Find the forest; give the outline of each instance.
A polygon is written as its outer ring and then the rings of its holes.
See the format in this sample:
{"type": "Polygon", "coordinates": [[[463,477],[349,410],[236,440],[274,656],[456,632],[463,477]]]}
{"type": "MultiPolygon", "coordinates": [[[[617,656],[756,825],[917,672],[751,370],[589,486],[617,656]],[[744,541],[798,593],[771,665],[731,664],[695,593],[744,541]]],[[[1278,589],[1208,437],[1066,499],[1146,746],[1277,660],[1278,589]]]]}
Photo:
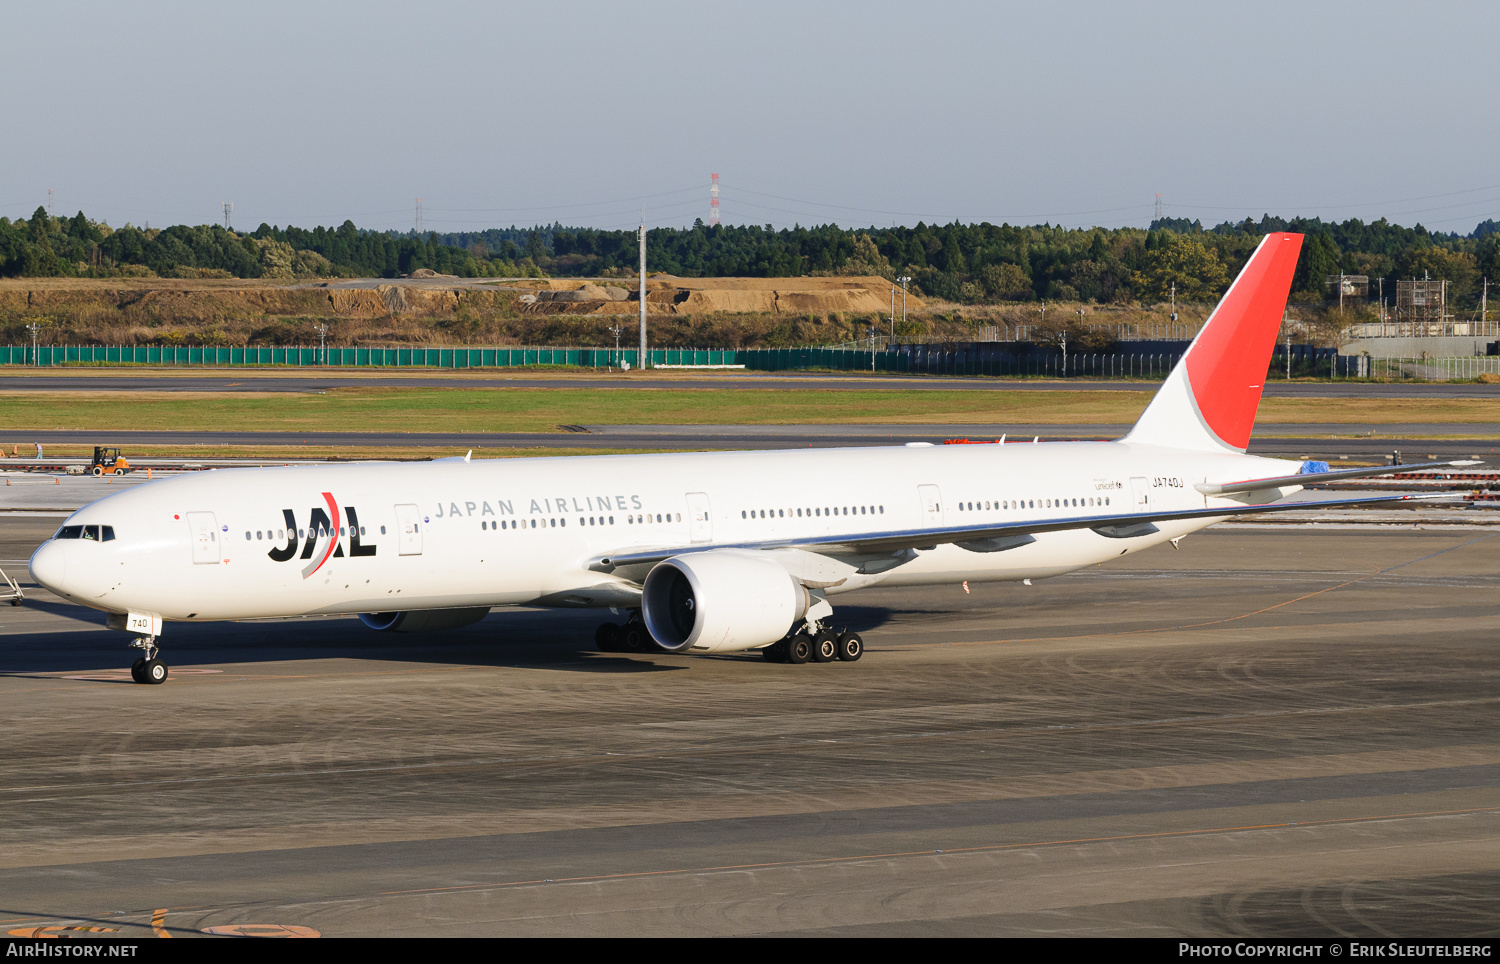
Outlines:
{"type": "MultiPolygon", "coordinates": [[[[1147,228],[1077,228],[958,223],[877,228],[729,225],[652,229],[648,234],[648,271],[687,277],[877,275],[890,279],[909,276],[913,292],[936,300],[973,305],[1039,301],[1158,304],[1174,292],[1178,302],[1208,302],[1222,294],[1265,232],[1298,231],[1307,235],[1294,286],[1293,301],[1314,304],[1330,296],[1325,278],[1344,272],[1376,279],[1434,278],[1450,281],[1450,304],[1461,309],[1477,303],[1484,280],[1500,276],[1500,225],[1488,219],[1467,236],[1355,219],[1339,222],[1269,216],[1207,227],[1180,219],[1161,219],[1147,228]]],[[[347,220],[335,229],[262,226],[246,234],[215,225],[113,228],[84,214],[54,218],[41,206],[27,219],[0,218],[0,277],[137,277],[279,279],[406,276],[421,269],[465,277],[630,277],[638,270],[636,231],[604,231],[558,224],[447,234],[363,230],[347,220]]]]}

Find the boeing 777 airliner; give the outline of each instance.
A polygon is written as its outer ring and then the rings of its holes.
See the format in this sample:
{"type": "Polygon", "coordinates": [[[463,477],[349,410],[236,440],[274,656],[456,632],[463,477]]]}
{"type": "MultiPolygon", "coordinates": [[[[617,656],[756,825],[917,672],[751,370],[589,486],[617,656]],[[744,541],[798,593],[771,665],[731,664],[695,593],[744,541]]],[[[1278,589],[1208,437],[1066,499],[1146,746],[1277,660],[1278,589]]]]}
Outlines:
{"type": "MultiPolygon", "coordinates": [[[[1272,504],[1301,488],[1303,463],[1245,455],[1300,248],[1300,234],[1267,235],[1130,433],[1118,441],[871,448],[327,465],[219,470],[155,481],[98,501],[75,513],[29,560],[34,580],[64,598],[101,610],[144,651],[131,670],[137,682],[160,683],[168,676],[157,646],[164,622],[355,613],[373,630],[416,631],[466,625],[505,605],[609,608],[631,614],[624,624],[603,623],[596,637],[602,649],[713,653],[761,650],[771,659],[793,662],[859,659],[864,645],[857,633],[835,631],[830,598],[868,587],[1031,579],[1060,574],[1173,540],[1234,515],[1308,506],[1272,504]]],[[[1404,466],[1323,473],[1318,480],[1410,471],[1404,466]]]]}

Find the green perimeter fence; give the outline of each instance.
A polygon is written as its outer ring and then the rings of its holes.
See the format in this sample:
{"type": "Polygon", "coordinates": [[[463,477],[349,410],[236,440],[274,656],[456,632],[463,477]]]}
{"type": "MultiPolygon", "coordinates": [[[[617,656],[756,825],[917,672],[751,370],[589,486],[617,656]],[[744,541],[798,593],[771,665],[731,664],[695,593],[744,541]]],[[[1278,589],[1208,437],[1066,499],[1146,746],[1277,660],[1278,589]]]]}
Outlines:
{"type": "MultiPolygon", "coordinates": [[[[49,367],[72,365],[227,366],[277,366],[315,368],[400,368],[489,369],[526,366],[566,366],[601,369],[627,364],[638,369],[639,351],[583,348],[391,348],[83,346],[0,346],[0,365],[49,367]]],[[[1180,353],[1140,354],[1044,353],[982,355],[969,351],[865,351],[836,348],[798,348],[790,349],[660,349],[649,351],[651,367],[738,367],[761,371],[823,370],[969,376],[1048,377],[1163,378],[1181,357],[1180,353]]],[[[1342,355],[1322,350],[1294,355],[1290,372],[1280,351],[1270,360],[1268,379],[1283,377],[1439,382],[1500,375],[1500,356],[1437,358],[1378,358],[1342,355]]]]}
{"type": "MultiPolygon", "coordinates": [[[[550,365],[595,368],[619,367],[622,362],[638,369],[639,351],[583,348],[468,348],[460,347],[404,348],[127,346],[0,346],[0,365],[37,366],[128,364],[159,366],[240,366],[436,368],[457,369],[550,365]]],[[[688,366],[743,366],[749,369],[774,371],[814,368],[892,372],[907,371],[908,358],[900,353],[821,349],[659,349],[648,351],[651,367],[688,366]]]]}

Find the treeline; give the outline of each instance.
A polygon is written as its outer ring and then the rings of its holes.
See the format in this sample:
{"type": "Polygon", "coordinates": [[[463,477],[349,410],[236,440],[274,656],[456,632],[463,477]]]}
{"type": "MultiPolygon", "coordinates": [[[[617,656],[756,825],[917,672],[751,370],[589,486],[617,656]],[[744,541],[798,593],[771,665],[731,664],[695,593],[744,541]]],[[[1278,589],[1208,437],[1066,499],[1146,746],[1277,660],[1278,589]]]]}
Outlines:
{"type": "MultiPolygon", "coordinates": [[[[1500,225],[1488,220],[1467,237],[1356,219],[1340,222],[1268,217],[1205,228],[1199,222],[1164,218],[1145,230],[953,223],[884,228],[731,226],[654,229],[648,233],[648,270],[689,277],[732,276],[878,275],[887,278],[910,277],[916,293],[962,304],[1048,300],[1078,302],[1161,302],[1174,293],[1181,301],[1211,301],[1220,296],[1266,232],[1295,231],[1308,234],[1294,285],[1294,301],[1321,301],[1330,294],[1325,278],[1343,272],[1393,280],[1426,277],[1450,281],[1450,303],[1461,308],[1477,302],[1484,279],[1500,276],[1500,225]]],[[[422,269],[467,277],[567,276],[616,277],[633,275],[638,265],[637,233],[551,225],[444,234],[364,231],[348,221],[337,228],[281,228],[265,225],[245,235],[212,225],[142,230],[129,225],[117,230],[83,216],[53,219],[41,207],[29,220],[0,220],[0,274],[11,276],[113,276],[149,273],[166,277],[400,277],[422,269]]]]}
{"type": "Polygon", "coordinates": [[[254,232],[241,234],[217,225],[183,226],[141,229],[129,224],[119,229],[86,218],[82,212],[71,218],[51,218],[41,206],[29,219],[13,221],[0,217],[0,275],[15,277],[77,276],[82,277],[154,276],[188,278],[225,278],[400,277],[422,269],[468,277],[541,276],[542,270],[515,247],[497,257],[484,250],[468,250],[440,243],[433,234],[423,238],[360,230],[349,220],[337,228],[278,228],[263,224],[254,232]]]}

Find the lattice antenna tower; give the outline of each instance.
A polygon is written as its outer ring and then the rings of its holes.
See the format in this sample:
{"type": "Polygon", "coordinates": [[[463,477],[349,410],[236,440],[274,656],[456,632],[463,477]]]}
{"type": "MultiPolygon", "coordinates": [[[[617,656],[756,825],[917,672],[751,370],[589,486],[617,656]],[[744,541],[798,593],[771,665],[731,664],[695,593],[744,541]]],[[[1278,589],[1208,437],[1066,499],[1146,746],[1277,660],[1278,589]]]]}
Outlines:
{"type": "Polygon", "coordinates": [[[720,210],[718,173],[711,173],[710,206],[710,214],[707,226],[713,227],[721,224],[720,210]]]}
{"type": "Polygon", "coordinates": [[[1154,220],[1159,221],[1163,218],[1163,202],[1161,193],[1156,193],[1155,197],[1154,216],[1154,220]]]}
{"type": "Polygon", "coordinates": [[[416,198],[414,218],[414,232],[419,235],[423,232],[423,223],[422,198],[416,198]]]}
{"type": "Polygon", "coordinates": [[[231,217],[233,206],[233,202],[224,202],[222,206],[223,208],[224,226],[226,230],[230,230],[231,224],[231,217]]]}

